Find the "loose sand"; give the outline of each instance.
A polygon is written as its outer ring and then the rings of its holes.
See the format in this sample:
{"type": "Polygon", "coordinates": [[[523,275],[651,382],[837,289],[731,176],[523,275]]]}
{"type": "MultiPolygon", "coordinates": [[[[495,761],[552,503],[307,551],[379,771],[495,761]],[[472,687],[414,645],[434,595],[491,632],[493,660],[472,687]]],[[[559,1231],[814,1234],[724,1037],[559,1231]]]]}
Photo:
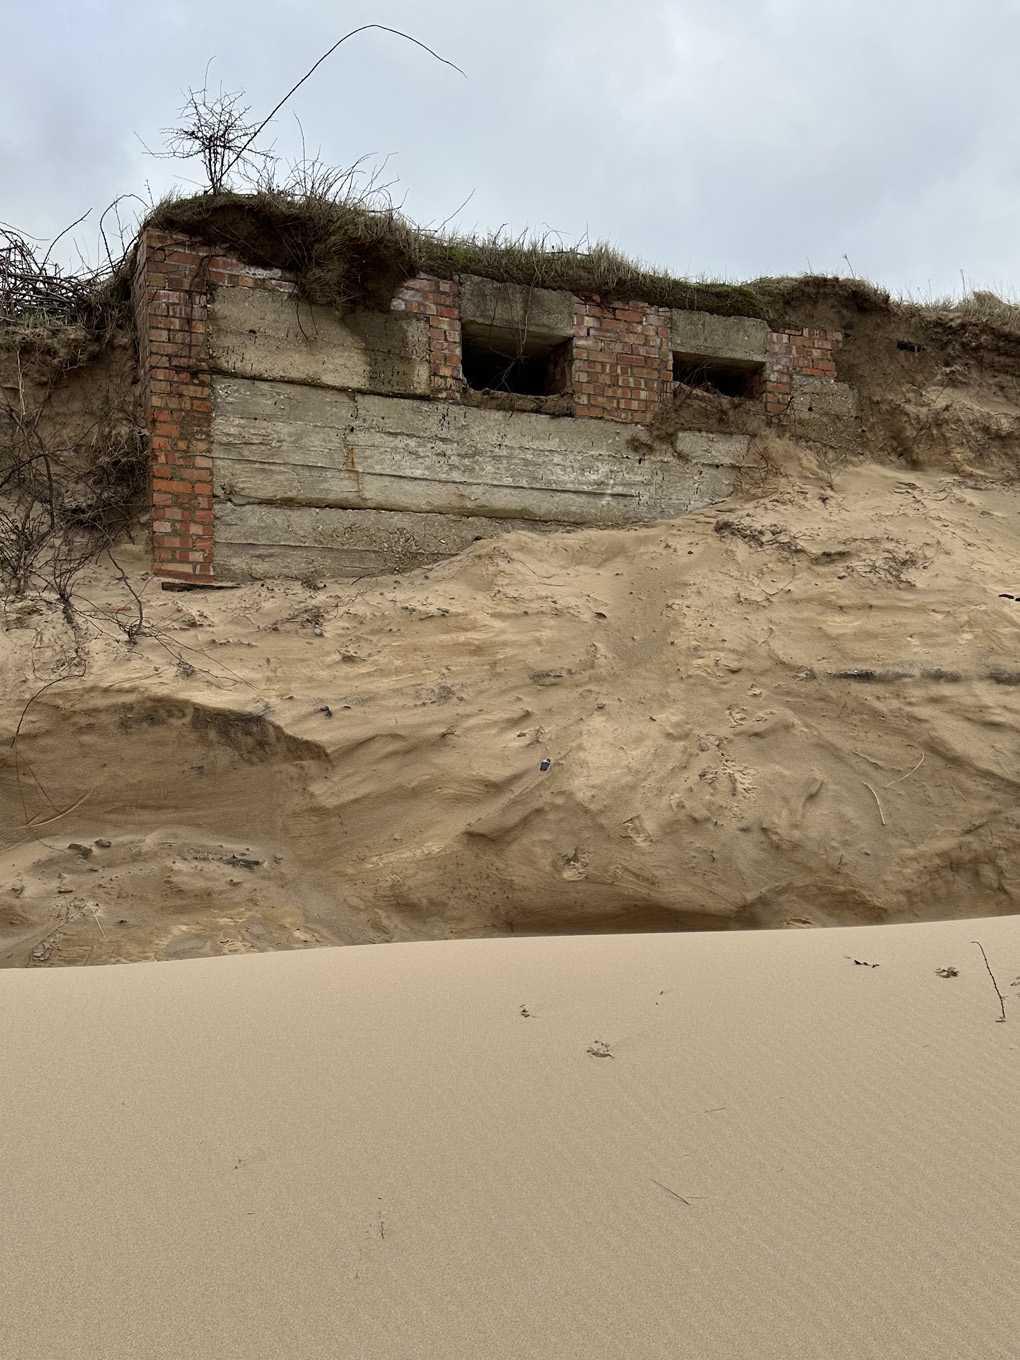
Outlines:
{"type": "Polygon", "coordinates": [[[633,1360],[686,1356],[704,1360],[1013,1360],[1020,1321],[1020,1039],[1018,918],[824,930],[417,943],[105,968],[5,971],[0,990],[4,1234],[0,1235],[0,1352],[6,1360],[295,1360],[333,1356],[372,1360],[633,1360]],[[978,947],[980,940],[1005,998],[1006,1022],[978,947]]]}
{"type": "Polygon", "coordinates": [[[77,664],[60,611],[10,605],[0,648],[0,722],[17,743],[0,747],[0,965],[128,961],[339,944],[557,932],[839,925],[1016,913],[1020,908],[1020,493],[1014,483],[861,463],[831,479],[793,448],[786,469],[758,499],[735,500],[674,522],[627,530],[507,535],[427,570],[351,583],[266,582],[218,592],[166,593],[144,575],[145,547],[123,557],[145,606],[145,631],[132,646],[117,623],[134,619],[132,598],[107,566],[81,587],[85,661],[77,664]]]}
{"type": "Polygon", "coordinates": [[[1020,491],[979,477],[861,465],[832,478],[793,449],[786,473],[763,493],[669,524],[624,531],[507,536],[426,571],[356,583],[270,582],[217,593],[169,594],[145,576],[144,544],[121,558],[144,602],[145,628],[133,644],[121,628],[132,602],[115,572],[98,567],[83,585],[77,657],[55,609],[10,604],[0,658],[1,716],[13,741],[0,762],[0,1125],[5,1233],[0,1234],[0,1355],[5,1360],[291,1360],[332,1355],[368,1360],[889,1360],[1013,1360],[1020,1336],[1020,927],[1020,578],[1020,491]]]}

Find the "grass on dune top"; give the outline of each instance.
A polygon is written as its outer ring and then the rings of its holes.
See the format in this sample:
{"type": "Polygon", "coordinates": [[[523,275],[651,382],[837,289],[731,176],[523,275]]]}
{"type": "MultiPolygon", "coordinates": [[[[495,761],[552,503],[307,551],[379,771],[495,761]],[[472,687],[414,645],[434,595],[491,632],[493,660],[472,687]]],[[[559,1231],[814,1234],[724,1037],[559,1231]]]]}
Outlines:
{"type": "Polygon", "coordinates": [[[562,290],[584,297],[641,301],[655,306],[766,318],[773,300],[761,285],[681,279],[646,268],[604,242],[564,248],[543,237],[481,237],[429,231],[415,226],[398,213],[330,199],[264,192],[247,195],[229,193],[163,200],[148,217],[147,224],[224,245],[245,262],[295,271],[307,300],[326,305],[384,306],[404,280],[422,272],[444,278],[463,273],[526,286],[562,290]]]}

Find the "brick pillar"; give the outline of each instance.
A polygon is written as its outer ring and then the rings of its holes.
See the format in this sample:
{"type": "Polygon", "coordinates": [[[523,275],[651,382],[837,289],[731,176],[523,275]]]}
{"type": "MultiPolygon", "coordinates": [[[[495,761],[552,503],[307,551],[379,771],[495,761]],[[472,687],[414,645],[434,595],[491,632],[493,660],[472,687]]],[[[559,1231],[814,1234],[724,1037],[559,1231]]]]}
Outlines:
{"type": "Polygon", "coordinates": [[[575,328],[572,381],[575,415],[646,423],[671,392],[672,364],[670,317],[668,308],[652,307],[639,301],[603,303],[596,299],[575,299],[575,328]]]}
{"type": "Polygon", "coordinates": [[[152,447],[153,571],[160,576],[211,579],[213,572],[213,514],[211,442],[211,378],[208,361],[207,311],[210,252],[196,246],[185,238],[149,229],[140,242],[134,280],[143,403],[152,447]]]}
{"type": "Polygon", "coordinates": [[[293,277],[278,269],[262,269],[246,265],[178,233],[167,233],[148,228],[139,243],[133,287],[138,339],[142,401],[151,445],[153,572],[158,576],[211,580],[213,575],[212,392],[208,339],[208,308],[212,289],[225,286],[262,288],[293,293],[298,289],[293,277]]]}
{"type": "Polygon", "coordinates": [[[764,393],[766,412],[780,424],[789,423],[794,377],[804,377],[833,381],[837,378],[834,354],[843,339],[842,331],[811,327],[779,332],[770,332],[767,337],[764,393]]]}
{"type": "Polygon", "coordinates": [[[419,275],[405,283],[391,303],[391,310],[429,316],[429,355],[431,396],[440,399],[456,399],[464,388],[462,369],[462,344],[458,281],[442,280],[431,276],[419,275]]]}

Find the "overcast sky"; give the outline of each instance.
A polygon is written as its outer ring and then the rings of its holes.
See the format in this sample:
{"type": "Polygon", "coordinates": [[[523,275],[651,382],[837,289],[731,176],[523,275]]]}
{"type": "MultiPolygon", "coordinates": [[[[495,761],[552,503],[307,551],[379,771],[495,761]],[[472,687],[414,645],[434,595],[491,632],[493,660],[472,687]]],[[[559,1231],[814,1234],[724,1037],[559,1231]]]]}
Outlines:
{"type": "MultiPolygon", "coordinates": [[[[405,29],[463,68],[467,79],[407,43],[376,31],[355,37],[324,64],[275,121],[277,152],[299,153],[298,117],[310,151],[343,165],[366,153],[391,156],[387,172],[411,217],[440,223],[470,197],[454,225],[483,231],[532,229],[610,240],[631,255],[681,274],[735,279],[806,271],[855,273],[923,297],[985,287],[1014,297],[1020,285],[1020,0],[468,0],[0,0],[5,72],[0,89],[0,219],[41,236],[52,235],[91,206],[94,215],[120,193],[159,193],[195,168],[147,157],[140,142],[157,148],[189,86],[200,85],[209,57],[211,83],[245,90],[255,115],[266,113],[319,55],[347,29],[371,21],[405,29]]],[[[96,241],[87,226],[77,232],[84,245],[96,241]]]]}

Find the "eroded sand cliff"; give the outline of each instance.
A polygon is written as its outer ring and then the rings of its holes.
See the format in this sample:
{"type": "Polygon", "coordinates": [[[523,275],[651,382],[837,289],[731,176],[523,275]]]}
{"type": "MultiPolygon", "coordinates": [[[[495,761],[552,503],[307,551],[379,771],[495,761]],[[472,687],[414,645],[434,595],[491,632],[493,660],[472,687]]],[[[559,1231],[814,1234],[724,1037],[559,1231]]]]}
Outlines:
{"type": "Polygon", "coordinates": [[[9,966],[173,957],[335,943],[545,932],[827,925],[1015,913],[1020,889],[1020,599],[1020,492],[1002,479],[861,465],[831,476],[790,445],[772,459],[786,465],[763,490],[675,522],[628,530],[505,535],[422,572],[352,583],[272,582],[219,591],[167,592],[147,576],[144,543],[122,560],[143,601],[145,628],[132,645],[119,625],[138,616],[115,572],[96,567],[82,589],[85,648],[78,661],[58,608],[9,605],[1,660],[5,737],[1,768],[0,961],[9,966]]]}

